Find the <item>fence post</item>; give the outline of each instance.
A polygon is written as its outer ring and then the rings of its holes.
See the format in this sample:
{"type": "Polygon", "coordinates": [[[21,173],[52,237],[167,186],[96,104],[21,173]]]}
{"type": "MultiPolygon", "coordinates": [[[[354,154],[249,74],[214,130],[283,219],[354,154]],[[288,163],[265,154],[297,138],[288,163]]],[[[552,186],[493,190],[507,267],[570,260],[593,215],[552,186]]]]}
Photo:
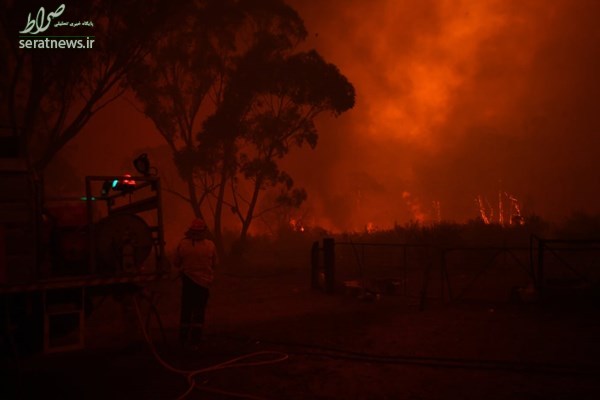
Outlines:
{"type": "Polygon", "coordinates": [[[311,290],[319,290],[319,250],[320,252],[319,246],[319,242],[315,241],[311,248],[311,290]]]}
{"type": "Polygon", "coordinates": [[[335,240],[332,238],[324,238],[323,241],[323,252],[325,279],[325,288],[327,293],[333,293],[335,286],[335,240]]]}
{"type": "Polygon", "coordinates": [[[544,249],[544,240],[538,238],[538,264],[537,268],[536,287],[537,291],[540,296],[542,295],[544,276],[544,259],[543,255],[544,249]]]}
{"type": "Polygon", "coordinates": [[[403,247],[403,281],[402,286],[403,293],[405,296],[408,295],[407,288],[408,271],[407,260],[407,245],[405,244],[401,247],[403,247]]]}
{"type": "Polygon", "coordinates": [[[445,298],[444,289],[444,285],[446,286],[448,293],[448,300],[450,303],[453,299],[452,290],[450,283],[449,276],[447,268],[446,259],[446,249],[440,249],[441,256],[440,259],[441,277],[442,277],[441,281],[442,291],[442,302],[445,298]]]}

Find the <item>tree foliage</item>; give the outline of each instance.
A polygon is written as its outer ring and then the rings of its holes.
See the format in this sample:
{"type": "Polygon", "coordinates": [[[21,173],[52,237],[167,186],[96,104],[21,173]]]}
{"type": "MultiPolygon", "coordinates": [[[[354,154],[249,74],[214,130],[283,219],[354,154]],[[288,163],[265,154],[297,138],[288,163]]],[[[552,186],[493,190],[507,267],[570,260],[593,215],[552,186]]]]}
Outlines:
{"type": "Polygon", "coordinates": [[[244,240],[253,218],[281,205],[298,205],[307,197],[306,190],[295,188],[292,178],[278,166],[278,161],[287,155],[292,148],[308,144],[312,149],[317,145],[318,135],[314,122],[316,116],[325,111],[338,115],[354,105],[354,88],[334,65],[326,62],[316,51],[298,52],[297,47],[307,36],[303,22],[296,12],[282,1],[272,0],[258,2],[249,0],[227,1],[205,0],[191,3],[187,18],[180,23],[178,31],[160,40],[155,51],[142,60],[129,78],[146,115],[151,118],[173,151],[175,162],[188,187],[187,199],[196,215],[203,216],[208,208],[213,219],[213,231],[218,245],[222,250],[221,235],[225,210],[231,210],[239,219],[241,226],[240,239],[244,240]],[[260,193],[266,189],[280,190],[276,202],[258,210],[260,193]]]}
{"type": "Polygon", "coordinates": [[[293,180],[286,172],[279,169],[277,161],[285,157],[293,147],[299,147],[305,144],[313,148],[317,145],[318,135],[315,125],[315,117],[324,111],[338,115],[352,107],[354,103],[354,88],[334,65],[326,63],[315,50],[307,52],[287,53],[278,52],[264,61],[260,68],[256,68],[258,75],[252,82],[250,105],[240,120],[241,129],[238,131],[243,144],[236,164],[243,177],[253,183],[249,199],[245,200],[245,211],[241,210],[238,192],[233,179],[232,192],[236,212],[242,225],[241,237],[243,241],[255,214],[259,192],[266,189],[278,187],[281,192],[277,199],[278,204],[298,204],[306,198],[306,191],[293,189],[293,180]]]}

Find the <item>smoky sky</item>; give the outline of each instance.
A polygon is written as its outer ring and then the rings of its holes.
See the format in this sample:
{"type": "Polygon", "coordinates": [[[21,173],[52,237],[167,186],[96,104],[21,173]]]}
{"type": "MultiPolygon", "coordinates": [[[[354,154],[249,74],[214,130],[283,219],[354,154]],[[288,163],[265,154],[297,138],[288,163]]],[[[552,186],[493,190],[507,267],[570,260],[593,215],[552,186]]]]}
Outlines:
{"type": "MultiPolygon", "coordinates": [[[[296,0],[291,2],[305,21],[310,37],[303,46],[316,49],[330,62],[335,63],[356,87],[357,98],[354,109],[337,118],[325,116],[318,119],[320,138],[316,150],[300,149],[283,162],[298,186],[308,189],[308,200],[302,212],[308,224],[318,224],[330,229],[363,229],[368,222],[383,228],[413,220],[431,221],[437,218],[436,201],[442,220],[463,221],[478,217],[477,195],[496,203],[500,190],[518,198],[525,215],[534,213],[555,221],[577,211],[600,213],[600,182],[598,152],[600,141],[600,29],[597,18],[600,14],[600,1],[592,0],[373,0],[328,0],[320,1],[296,0]]],[[[99,147],[117,157],[129,157],[136,149],[163,144],[151,124],[122,99],[102,112],[66,151],[75,160],[85,160],[95,167],[93,173],[117,173],[115,163],[94,154],[99,147]]]]}
{"type": "Polygon", "coordinates": [[[356,108],[339,119],[322,121],[322,135],[316,157],[323,172],[321,180],[311,182],[318,190],[309,190],[317,210],[338,227],[358,229],[368,221],[384,226],[413,219],[436,219],[434,201],[439,201],[441,219],[461,221],[477,217],[478,213],[474,199],[479,195],[497,203],[499,190],[517,197],[525,214],[535,213],[550,219],[560,219],[576,211],[598,213],[600,188],[598,152],[600,141],[599,73],[600,69],[600,30],[597,19],[600,14],[600,2],[592,0],[536,1],[499,0],[467,1],[380,1],[366,2],[355,0],[318,2],[294,1],[311,34],[310,43],[347,75],[357,89],[356,108]]]}

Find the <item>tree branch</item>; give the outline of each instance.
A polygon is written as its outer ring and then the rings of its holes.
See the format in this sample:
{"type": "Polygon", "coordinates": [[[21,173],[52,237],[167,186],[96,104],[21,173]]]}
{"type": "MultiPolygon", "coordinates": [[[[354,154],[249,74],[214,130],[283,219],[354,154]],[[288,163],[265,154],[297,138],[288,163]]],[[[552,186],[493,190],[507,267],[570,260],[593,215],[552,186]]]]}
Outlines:
{"type": "Polygon", "coordinates": [[[189,203],[191,203],[191,199],[185,196],[178,192],[168,188],[164,188],[163,190],[168,193],[170,193],[189,203]]]}

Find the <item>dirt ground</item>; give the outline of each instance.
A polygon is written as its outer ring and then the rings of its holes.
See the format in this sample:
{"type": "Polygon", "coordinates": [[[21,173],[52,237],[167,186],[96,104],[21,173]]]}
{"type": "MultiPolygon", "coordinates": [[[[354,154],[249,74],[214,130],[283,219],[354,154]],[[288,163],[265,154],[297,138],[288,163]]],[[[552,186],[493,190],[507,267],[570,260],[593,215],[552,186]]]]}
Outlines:
{"type": "MultiPolygon", "coordinates": [[[[476,302],[443,303],[431,300],[421,312],[417,300],[384,294],[379,300],[363,301],[342,293],[331,295],[312,292],[309,287],[309,273],[306,269],[289,268],[284,270],[221,271],[211,292],[205,341],[198,351],[181,350],[175,341],[179,303],[179,284],[177,280],[155,283],[149,288],[154,294],[165,330],[166,342],[153,319],[150,331],[158,352],[170,363],[180,368],[198,369],[255,351],[271,350],[286,353],[290,358],[276,364],[222,370],[199,376],[197,381],[203,390],[194,390],[187,399],[223,399],[236,398],[214,390],[234,391],[246,398],[289,399],[600,399],[600,313],[598,309],[582,303],[553,305],[476,302]]],[[[183,376],[167,370],[156,361],[143,339],[132,304],[126,300],[120,303],[109,297],[100,304],[97,298],[95,310],[87,322],[86,350],[45,356],[32,356],[21,359],[17,365],[4,356],[0,398],[95,399],[172,399],[184,394],[188,386],[183,376]]],[[[142,314],[147,315],[147,308],[142,304],[142,314]]]]}

